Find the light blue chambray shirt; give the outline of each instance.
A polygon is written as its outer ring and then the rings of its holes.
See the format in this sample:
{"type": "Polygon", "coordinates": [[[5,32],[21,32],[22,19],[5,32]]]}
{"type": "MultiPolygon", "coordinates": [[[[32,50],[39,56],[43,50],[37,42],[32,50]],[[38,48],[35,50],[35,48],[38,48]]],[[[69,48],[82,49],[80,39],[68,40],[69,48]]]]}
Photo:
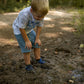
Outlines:
{"type": "Polygon", "coordinates": [[[33,30],[33,28],[37,27],[35,26],[42,27],[43,27],[43,19],[41,20],[36,20],[34,19],[32,14],[30,10],[31,9],[31,5],[30,7],[28,7],[24,9],[21,11],[20,12],[13,24],[13,26],[14,34],[17,35],[21,34],[20,30],[18,29],[21,28],[26,30],[26,33],[28,33],[33,30]]]}

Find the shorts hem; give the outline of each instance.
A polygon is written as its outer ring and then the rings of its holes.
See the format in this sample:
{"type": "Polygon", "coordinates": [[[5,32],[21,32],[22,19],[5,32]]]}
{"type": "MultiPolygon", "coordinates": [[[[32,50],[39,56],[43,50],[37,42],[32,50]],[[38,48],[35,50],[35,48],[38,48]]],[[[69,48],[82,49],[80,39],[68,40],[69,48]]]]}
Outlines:
{"type": "Polygon", "coordinates": [[[22,53],[26,53],[31,52],[31,50],[29,51],[22,51],[22,53]]]}
{"type": "Polygon", "coordinates": [[[39,47],[32,47],[35,48],[41,48],[39,47]]]}

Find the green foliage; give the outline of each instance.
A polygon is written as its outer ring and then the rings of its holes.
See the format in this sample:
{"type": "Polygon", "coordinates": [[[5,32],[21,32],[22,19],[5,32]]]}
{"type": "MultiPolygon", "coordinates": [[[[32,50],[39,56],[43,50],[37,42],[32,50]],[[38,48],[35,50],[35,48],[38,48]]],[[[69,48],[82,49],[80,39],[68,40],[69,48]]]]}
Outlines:
{"type": "Polygon", "coordinates": [[[78,13],[79,13],[76,17],[76,14],[73,18],[73,25],[76,30],[77,30],[76,33],[77,34],[84,33],[84,10],[79,10],[78,13]]]}
{"type": "MultiPolygon", "coordinates": [[[[30,6],[31,0],[0,0],[0,13],[9,12],[19,11],[24,8],[30,6]]],[[[71,7],[79,8],[83,8],[84,6],[84,0],[49,0],[50,7],[54,7],[55,8],[59,7],[60,8],[68,8],[66,7],[70,8],[68,7],[72,8],[71,7]]]]}
{"type": "Polygon", "coordinates": [[[28,6],[30,6],[30,2],[32,1],[29,0],[7,0],[7,4],[6,5],[2,5],[4,4],[4,2],[2,3],[1,1],[0,6],[0,13],[9,12],[15,12],[19,11],[24,8],[28,6]]]}
{"type": "Polygon", "coordinates": [[[84,0],[49,0],[51,8],[52,7],[59,7],[57,6],[62,7],[70,7],[83,8],[84,6],[84,0]]]}

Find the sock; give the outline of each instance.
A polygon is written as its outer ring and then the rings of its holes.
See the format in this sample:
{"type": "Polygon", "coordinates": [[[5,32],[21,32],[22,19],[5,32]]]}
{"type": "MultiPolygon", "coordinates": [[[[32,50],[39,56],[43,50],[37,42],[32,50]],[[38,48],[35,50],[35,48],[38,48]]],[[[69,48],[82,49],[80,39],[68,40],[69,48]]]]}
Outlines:
{"type": "Polygon", "coordinates": [[[30,64],[26,64],[26,66],[32,65],[30,64]]]}
{"type": "Polygon", "coordinates": [[[41,64],[44,64],[46,62],[42,60],[42,58],[39,59],[36,60],[36,61],[41,64]]]}
{"type": "Polygon", "coordinates": [[[41,59],[36,59],[36,61],[39,61],[41,59]]]}
{"type": "Polygon", "coordinates": [[[29,71],[33,70],[33,68],[31,64],[28,65],[27,64],[25,69],[29,71]]]}

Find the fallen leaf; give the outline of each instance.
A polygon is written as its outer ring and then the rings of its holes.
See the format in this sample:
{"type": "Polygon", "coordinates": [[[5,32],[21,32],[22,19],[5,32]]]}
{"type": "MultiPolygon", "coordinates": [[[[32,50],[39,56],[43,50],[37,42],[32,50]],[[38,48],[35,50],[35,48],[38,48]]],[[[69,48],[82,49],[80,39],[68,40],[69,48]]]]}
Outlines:
{"type": "Polygon", "coordinates": [[[84,48],[84,44],[80,44],[80,48],[84,48]]]}
{"type": "Polygon", "coordinates": [[[70,83],[74,83],[74,81],[73,80],[69,80],[70,83]]]}
{"type": "Polygon", "coordinates": [[[46,48],[43,50],[47,51],[47,48],[46,48]]]}

